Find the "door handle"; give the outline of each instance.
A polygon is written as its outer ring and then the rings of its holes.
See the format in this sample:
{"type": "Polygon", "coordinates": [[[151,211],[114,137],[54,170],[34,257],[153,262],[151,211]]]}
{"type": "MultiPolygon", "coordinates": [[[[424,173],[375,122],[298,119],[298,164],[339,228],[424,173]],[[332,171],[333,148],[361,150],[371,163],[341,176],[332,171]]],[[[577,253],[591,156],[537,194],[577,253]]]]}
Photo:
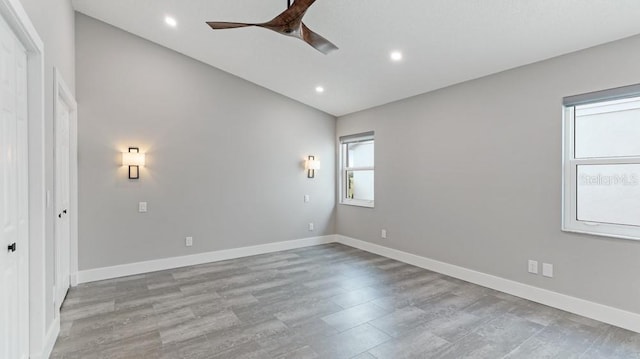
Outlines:
{"type": "Polygon", "coordinates": [[[15,242],[13,243],[12,244],[8,246],[8,251],[11,252],[15,252],[16,250],[16,244],[15,242]]]}

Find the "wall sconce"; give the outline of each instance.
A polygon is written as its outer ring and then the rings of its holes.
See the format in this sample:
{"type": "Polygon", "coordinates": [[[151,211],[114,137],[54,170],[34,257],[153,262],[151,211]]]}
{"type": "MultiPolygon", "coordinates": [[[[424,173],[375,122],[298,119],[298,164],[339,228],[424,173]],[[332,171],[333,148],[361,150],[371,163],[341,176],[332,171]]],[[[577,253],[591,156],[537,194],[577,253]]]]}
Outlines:
{"type": "Polygon", "coordinates": [[[135,147],[129,147],[128,152],[122,152],[122,164],[129,167],[129,172],[128,179],[139,179],[139,166],[145,166],[145,153],[140,153],[139,148],[135,147]]]}
{"type": "Polygon", "coordinates": [[[315,170],[319,170],[320,168],[320,161],[315,159],[315,156],[308,156],[308,158],[305,163],[305,168],[307,171],[307,177],[310,178],[314,178],[315,176],[315,170]]]}

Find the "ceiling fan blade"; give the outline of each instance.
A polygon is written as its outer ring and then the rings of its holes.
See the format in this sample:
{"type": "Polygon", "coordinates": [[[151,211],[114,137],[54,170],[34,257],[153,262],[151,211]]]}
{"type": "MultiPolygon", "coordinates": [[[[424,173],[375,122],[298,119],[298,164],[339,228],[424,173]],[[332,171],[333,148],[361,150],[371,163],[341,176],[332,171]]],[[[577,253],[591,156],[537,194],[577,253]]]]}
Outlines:
{"type": "Polygon", "coordinates": [[[287,27],[287,25],[295,25],[301,21],[304,15],[308,9],[316,0],[295,0],[295,2],[287,9],[270,21],[264,24],[267,27],[287,27]]]}
{"type": "Polygon", "coordinates": [[[295,0],[291,6],[270,21],[265,23],[257,23],[213,22],[206,22],[211,28],[216,30],[254,26],[265,28],[279,33],[285,35],[298,38],[304,41],[322,53],[327,54],[338,49],[338,47],[320,35],[309,29],[302,21],[302,19],[309,8],[316,0],[295,0]]]}
{"type": "Polygon", "coordinates": [[[325,38],[309,29],[303,22],[301,25],[302,31],[301,35],[301,39],[325,55],[333,51],[338,50],[338,47],[325,38]]]}
{"type": "Polygon", "coordinates": [[[244,27],[255,26],[255,24],[244,23],[226,22],[207,22],[208,25],[213,29],[217,30],[222,29],[239,28],[244,27]]]}

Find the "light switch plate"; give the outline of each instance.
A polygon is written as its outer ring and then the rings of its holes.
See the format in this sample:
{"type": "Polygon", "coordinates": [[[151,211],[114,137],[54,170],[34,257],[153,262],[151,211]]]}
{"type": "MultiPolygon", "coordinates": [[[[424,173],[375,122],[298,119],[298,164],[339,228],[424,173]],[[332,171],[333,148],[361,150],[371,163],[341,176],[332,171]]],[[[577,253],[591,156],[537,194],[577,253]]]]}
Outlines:
{"type": "Polygon", "coordinates": [[[387,231],[386,229],[382,229],[381,232],[381,237],[382,239],[386,239],[387,237],[387,231]]]}
{"type": "Polygon", "coordinates": [[[528,272],[532,274],[538,274],[538,262],[534,260],[529,260],[528,263],[528,272]]]}
{"type": "Polygon", "coordinates": [[[186,237],[185,242],[185,246],[189,247],[193,246],[193,237],[186,237]]]}
{"type": "Polygon", "coordinates": [[[304,201],[305,203],[309,203],[310,201],[310,195],[306,194],[308,195],[304,195],[304,201]]]}
{"type": "Polygon", "coordinates": [[[312,222],[308,224],[308,230],[310,231],[314,231],[314,223],[312,222]]]}
{"type": "Polygon", "coordinates": [[[140,213],[144,213],[147,212],[147,202],[139,202],[139,206],[138,210],[140,213]]]}

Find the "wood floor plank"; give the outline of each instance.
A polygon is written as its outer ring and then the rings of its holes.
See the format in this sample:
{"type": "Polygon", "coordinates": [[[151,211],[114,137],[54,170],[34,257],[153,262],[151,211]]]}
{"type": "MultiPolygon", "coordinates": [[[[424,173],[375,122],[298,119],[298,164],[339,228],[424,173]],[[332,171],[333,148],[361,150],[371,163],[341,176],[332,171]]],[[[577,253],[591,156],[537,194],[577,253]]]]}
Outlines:
{"type": "Polygon", "coordinates": [[[430,271],[339,244],[329,244],[83,284],[70,290],[61,314],[61,331],[51,357],[57,359],[146,358],[150,359],[249,358],[344,359],[421,358],[640,358],[640,334],[631,332],[430,271]]]}

